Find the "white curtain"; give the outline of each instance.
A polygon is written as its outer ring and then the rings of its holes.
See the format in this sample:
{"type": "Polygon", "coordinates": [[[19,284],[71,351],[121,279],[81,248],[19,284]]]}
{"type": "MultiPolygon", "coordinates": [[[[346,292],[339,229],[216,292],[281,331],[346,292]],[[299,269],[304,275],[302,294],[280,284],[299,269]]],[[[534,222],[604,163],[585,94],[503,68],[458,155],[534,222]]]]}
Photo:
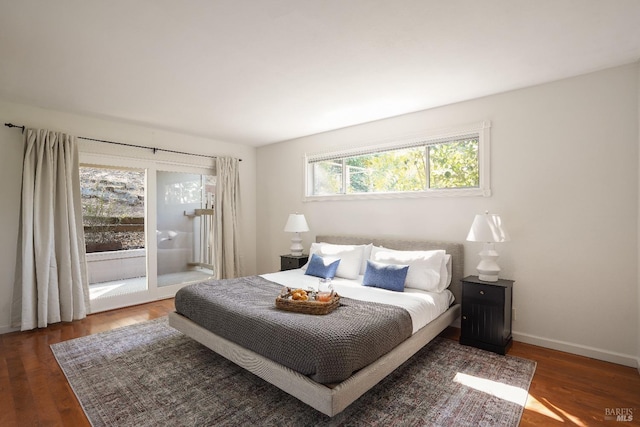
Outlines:
{"type": "Polygon", "coordinates": [[[45,130],[26,129],[18,252],[12,311],[12,326],[27,330],[62,321],[70,321],[86,317],[89,305],[81,200],[77,144],[73,136],[45,130]]]}
{"type": "Polygon", "coordinates": [[[220,279],[240,277],[242,275],[241,271],[238,242],[238,221],[239,199],[239,159],[224,157],[217,157],[216,162],[216,177],[215,218],[215,261],[214,265],[216,278],[220,279]]]}

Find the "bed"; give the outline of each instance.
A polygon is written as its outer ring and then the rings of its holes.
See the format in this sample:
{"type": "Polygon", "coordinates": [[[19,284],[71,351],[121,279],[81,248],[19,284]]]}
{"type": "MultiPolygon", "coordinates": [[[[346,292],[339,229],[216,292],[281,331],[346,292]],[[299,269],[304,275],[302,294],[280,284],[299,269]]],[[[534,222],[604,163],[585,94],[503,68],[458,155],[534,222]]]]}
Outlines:
{"type": "MultiPolygon", "coordinates": [[[[460,314],[461,287],[460,282],[463,276],[464,254],[462,244],[458,243],[355,236],[318,235],[315,241],[336,245],[372,245],[400,251],[428,251],[440,249],[452,257],[448,276],[450,283],[443,295],[448,295],[447,303],[434,318],[418,319],[417,310],[406,309],[411,315],[411,330],[408,337],[383,354],[343,379],[331,381],[300,372],[248,348],[236,342],[240,340],[226,338],[221,334],[217,334],[177,311],[169,314],[169,324],[219,354],[283,390],[319,411],[329,416],[334,416],[343,410],[368,390],[393,371],[453,322],[460,314]]],[[[278,281],[279,285],[289,286],[301,282],[303,276],[308,280],[315,280],[298,271],[290,271],[263,275],[258,280],[278,281]]],[[[336,290],[349,301],[354,295],[347,282],[343,285],[336,279],[336,290]]],[[[298,315],[311,319],[325,316],[298,315]]]]}

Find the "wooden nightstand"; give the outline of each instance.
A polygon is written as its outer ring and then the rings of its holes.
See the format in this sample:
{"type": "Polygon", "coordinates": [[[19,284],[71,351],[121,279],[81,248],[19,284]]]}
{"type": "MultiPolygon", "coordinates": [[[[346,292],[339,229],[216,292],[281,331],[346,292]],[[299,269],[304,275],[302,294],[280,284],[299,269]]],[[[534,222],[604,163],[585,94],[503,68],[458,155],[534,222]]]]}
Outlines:
{"type": "Polygon", "coordinates": [[[495,352],[504,355],[512,344],[512,289],[514,281],[501,279],[496,282],[488,282],[479,280],[478,276],[469,276],[462,279],[462,310],[460,343],[495,352]]]}
{"type": "Polygon", "coordinates": [[[281,255],[281,271],[289,270],[294,269],[300,268],[306,264],[308,260],[308,255],[304,254],[297,256],[288,254],[286,255],[281,255]]]}

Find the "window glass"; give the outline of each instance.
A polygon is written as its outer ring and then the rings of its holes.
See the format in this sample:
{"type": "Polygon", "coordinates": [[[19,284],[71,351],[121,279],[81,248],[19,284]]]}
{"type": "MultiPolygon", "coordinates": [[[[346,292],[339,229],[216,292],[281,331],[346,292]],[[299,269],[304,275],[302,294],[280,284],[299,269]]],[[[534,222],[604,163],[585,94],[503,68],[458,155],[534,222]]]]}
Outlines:
{"type": "Polygon", "coordinates": [[[424,147],[414,147],[350,157],[345,160],[347,177],[347,192],[352,193],[385,192],[422,191],[426,189],[426,163],[424,147]]]}
{"type": "Polygon", "coordinates": [[[145,171],[91,166],[80,166],[80,178],[84,228],[86,249],[87,253],[117,250],[140,249],[145,247],[144,224],[145,171]]]}
{"type": "Polygon", "coordinates": [[[147,291],[148,287],[146,268],[145,227],[145,170],[82,165],[80,169],[80,180],[83,215],[84,237],[86,248],[87,272],[89,283],[89,294],[92,302],[147,291]]]}
{"type": "Polygon", "coordinates": [[[441,136],[431,139],[427,137],[388,143],[383,146],[361,147],[357,149],[306,156],[306,196],[311,199],[316,198],[377,195],[413,196],[428,195],[490,195],[489,185],[488,150],[489,125],[486,121],[476,128],[476,132],[470,132],[468,128],[445,137],[441,136]]]}
{"type": "Polygon", "coordinates": [[[429,165],[429,179],[430,183],[429,188],[436,189],[478,188],[480,183],[479,176],[478,139],[472,138],[446,143],[436,144],[428,147],[429,165]]]}
{"type": "Polygon", "coordinates": [[[312,166],[314,179],[313,182],[313,195],[324,195],[339,194],[343,193],[342,180],[343,163],[342,160],[330,160],[312,163],[312,166]]]}

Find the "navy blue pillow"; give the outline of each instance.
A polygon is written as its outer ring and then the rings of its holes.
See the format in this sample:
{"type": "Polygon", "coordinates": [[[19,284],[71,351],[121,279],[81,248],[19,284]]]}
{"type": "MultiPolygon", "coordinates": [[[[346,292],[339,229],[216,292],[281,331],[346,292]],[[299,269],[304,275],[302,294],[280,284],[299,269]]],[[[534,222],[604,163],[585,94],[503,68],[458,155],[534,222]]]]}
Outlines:
{"type": "Polygon", "coordinates": [[[333,279],[335,275],[339,264],[341,259],[331,260],[334,258],[324,258],[316,254],[312,254],[311,260],[310,260],[306,270],[305,275],[317,276],[316,277],[333,279]]]}
{"type": "Polygon", "coordinates": [[[362,285],[381,288],[393,291],[402,292],[404,291],[404,285],[409,267],[408,265],[384,264],[369,260],[368,259],[362,285]]]}

